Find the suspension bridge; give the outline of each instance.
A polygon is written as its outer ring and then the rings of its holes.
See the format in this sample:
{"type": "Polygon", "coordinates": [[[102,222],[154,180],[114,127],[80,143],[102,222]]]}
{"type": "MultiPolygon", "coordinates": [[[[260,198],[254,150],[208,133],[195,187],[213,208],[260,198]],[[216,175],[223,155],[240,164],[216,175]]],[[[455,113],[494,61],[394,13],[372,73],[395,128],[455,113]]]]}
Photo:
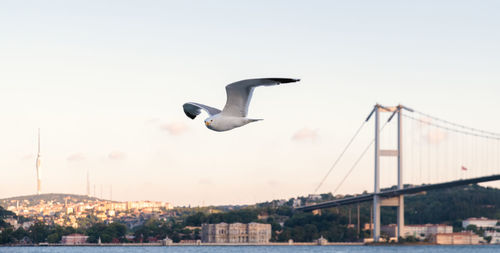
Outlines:
{"type": "Polygon", "coordinates": [[[339,163],[370,119],[374,117],[374,137],[362,152],[332,193],[335,194],[356,168],[360,161],[371,148],[374,153],[374,189],[372,193],[367,193],[304,206],[297,207],[296,210],[310,211],[369,201],[373,202],[371,218],[373,222],[372,233],[374,243],[380,240],[380,207],[385,206],[397,207],[397,238],[403,237],[404,225],[404,195],[437,189],[500,180],[500,134],[470,127],[448,121],[401,105],[388,107],[377,104],[355,133],[316,188],[315,193],[320,189],[330,174],[339,163]],[[397,186],[381,191],[380,181],[381,157],[396,158],[397,174],[397,186]],[[397,133],[395,148],[381,148],[381,133],[390,123],[396,121],[397,133]],[[388,116],[381,126],[381,116],[385,112],[388,116]]]}

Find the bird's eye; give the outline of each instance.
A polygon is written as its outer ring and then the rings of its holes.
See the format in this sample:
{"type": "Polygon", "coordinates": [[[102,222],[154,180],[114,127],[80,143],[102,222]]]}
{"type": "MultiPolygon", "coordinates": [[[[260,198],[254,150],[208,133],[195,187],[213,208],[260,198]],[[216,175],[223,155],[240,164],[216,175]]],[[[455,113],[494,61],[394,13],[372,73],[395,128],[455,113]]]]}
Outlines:
{"type": "Polygon", "coordinates": [[[213,122],[213,120],[209,121],[212,122],[213,122]]]}

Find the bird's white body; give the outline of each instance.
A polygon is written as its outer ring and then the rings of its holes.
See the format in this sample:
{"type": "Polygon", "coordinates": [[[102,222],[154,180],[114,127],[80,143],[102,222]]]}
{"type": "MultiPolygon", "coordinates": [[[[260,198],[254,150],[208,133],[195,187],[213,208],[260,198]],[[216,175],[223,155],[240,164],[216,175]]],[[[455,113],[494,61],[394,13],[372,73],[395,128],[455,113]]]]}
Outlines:
{"type": "Polygon", "coordinates": [[[218,132],[227,131],[235,128],[240,127],[252,122],[259,121],[259,119],[251,119],[243,117],[227,116],[221,113],[210,117],[205,120],[205,123],[206,127],[210,129],[218,132]]]}
{"type": "Polygon", "coordinates": [[[222,111],[216,108],[197,103],[189,102],[184,104],[183,107],[185,113],[189,118],[193,119],[200,114],[202,109],[206,111],[211,116],[205,120],[205,124],[209,129],[220,132],[229,130],[240,127],[252,122],[258,121],[261,119],[251,119],[247,118],[248,109],[254,88],[260,86],[265,86],[278,85],[282,83],[296,82],[300,79],[276,78],[263,78],[259,79],[249,79],[236,82],[226,86],[227,99],[226,104],[222,111]]]}

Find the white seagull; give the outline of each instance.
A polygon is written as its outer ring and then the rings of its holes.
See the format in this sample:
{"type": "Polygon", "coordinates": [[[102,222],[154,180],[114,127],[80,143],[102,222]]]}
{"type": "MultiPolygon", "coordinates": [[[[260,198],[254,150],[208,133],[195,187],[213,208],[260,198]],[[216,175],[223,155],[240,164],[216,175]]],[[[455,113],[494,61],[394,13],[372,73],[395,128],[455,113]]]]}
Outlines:
{"type": "Polygon", "coordinates": [[[278,85],[282,83],[288,83],[300,81],[300,79],[280,78],[261,78],[257,79],[248,79],[232,83],[226,86],[227,100],[225,105],[222,111],[216,108],[197,103],[189,102],[184,104],[183,107],[185,113],[189,118],[193,119],[201,113],[201,109],[205,110],[210,116],[204,121],[207,128],[218,132],[231,130],[232,129],[243,126],[249,123],[261,120],[262,119],[252,119],[246,118],[250,102],[254,88],[260,86],[267,86],[278,85]]]}

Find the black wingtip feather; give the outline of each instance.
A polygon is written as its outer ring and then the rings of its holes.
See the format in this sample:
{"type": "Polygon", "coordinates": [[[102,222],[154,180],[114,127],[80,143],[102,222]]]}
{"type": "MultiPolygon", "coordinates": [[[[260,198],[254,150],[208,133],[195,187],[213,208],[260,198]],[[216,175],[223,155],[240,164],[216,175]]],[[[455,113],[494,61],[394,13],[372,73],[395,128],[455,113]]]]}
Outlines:
{"type": "Polygon", "coordinates": [[[187,117],[192,118],[190,119],[195,119],[197,115],[192,114],[188,112],[185,110],[184,111],[187,117]]]}
{"type": "Polygon", "coordinates": [[[271,80],[275,81],[279,83],[289,83],[301,81],[300,80],[300,79],[283,78],[282,78],[268,78],[271,80]]]}

